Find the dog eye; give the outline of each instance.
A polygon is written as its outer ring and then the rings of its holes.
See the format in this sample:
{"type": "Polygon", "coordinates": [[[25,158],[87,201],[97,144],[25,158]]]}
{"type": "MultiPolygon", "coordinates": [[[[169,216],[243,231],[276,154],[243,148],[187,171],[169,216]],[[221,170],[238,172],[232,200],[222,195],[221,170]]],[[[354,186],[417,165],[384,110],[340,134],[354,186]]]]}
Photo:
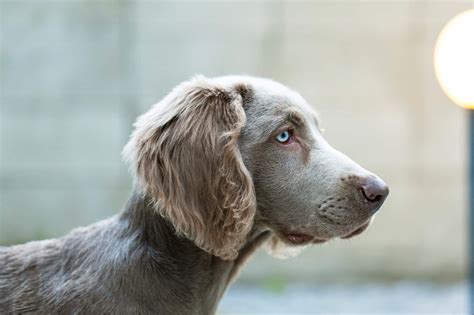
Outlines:
{"type": "Polygon", "coordinates": [[[291,141],[291,137],[292,135],[290,130],[287,130],[277,135],[275,139],[280,143],[285,144],[289,144],[291,141]]]}

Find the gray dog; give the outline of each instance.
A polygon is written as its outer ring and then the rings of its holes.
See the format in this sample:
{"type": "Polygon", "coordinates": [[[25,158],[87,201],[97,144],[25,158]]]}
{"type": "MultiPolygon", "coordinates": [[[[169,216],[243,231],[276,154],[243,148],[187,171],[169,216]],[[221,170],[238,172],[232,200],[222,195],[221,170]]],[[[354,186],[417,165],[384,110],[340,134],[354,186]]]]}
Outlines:
{"type": "Polygon", "coordinates": [[[213,314],[227,287],[249,256],[262,244],[277,256],[288,248],[301,248],[305,245],[324,242],[333,238],[348,238],[363,232],[388,195],[388,188],[382,180],[330,146],[322,137],[316,116],[309,105],[299,94],[272,80],[241,76],[229,76],[210,79],[199,76],[181,84],[137,120],[134,131],[123,153],[134,175],[134,188],[124,210],[116,216],[89,226],[76,229],[62,238],[35,242],[0,249],[0,313],[127,314],[213,314]]]}

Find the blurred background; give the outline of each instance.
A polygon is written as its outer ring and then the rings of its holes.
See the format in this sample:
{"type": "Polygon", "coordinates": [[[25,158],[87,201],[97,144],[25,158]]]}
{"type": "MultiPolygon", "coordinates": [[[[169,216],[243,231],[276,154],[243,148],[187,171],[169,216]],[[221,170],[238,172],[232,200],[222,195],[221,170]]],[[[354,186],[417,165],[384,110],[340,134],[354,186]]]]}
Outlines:
{"type": "Polygon", "coordinates": [[[299,91],[320,113],[325,134],[329,142],[365,167],[381,176],[390,186],[390,196],[371,227],[363,234],[353,239],[308,248],[297,258],[278,260],[261,251],[246,266],[221,303],[218,314],[303,313],[430,313],[467,314],[468,209],[467,200],[467,112],[453,104],[441,91],[433,71],[433,51],[437,36],[446,22],[458,13],[474,6],[473,1],[395,1],[229,2],[46,0],[0,0],[0,105],[0,246],[59,236],[75,227],[85,225],[118,213],[127,199],[131,186],[131,178],[120,156],[136,117],[162,98],[172,87],[195,74],[214,76],[229,74],[246,74],[273,78],[299,91]]]}

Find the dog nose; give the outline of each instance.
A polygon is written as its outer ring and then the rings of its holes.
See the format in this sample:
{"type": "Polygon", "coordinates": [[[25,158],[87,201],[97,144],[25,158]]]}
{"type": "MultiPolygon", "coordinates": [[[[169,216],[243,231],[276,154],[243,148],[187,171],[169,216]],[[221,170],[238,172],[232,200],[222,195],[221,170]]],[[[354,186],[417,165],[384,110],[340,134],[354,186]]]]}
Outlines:
{"type": "Polygon", "coordinates": [[[379,210],[389,193],[388,187],[383,180],[377,177],[373,176],[366,178],[362,181],[361,186],[362,193],[365,199],[369,202],[372,212],[374,213],[379,210]]]}

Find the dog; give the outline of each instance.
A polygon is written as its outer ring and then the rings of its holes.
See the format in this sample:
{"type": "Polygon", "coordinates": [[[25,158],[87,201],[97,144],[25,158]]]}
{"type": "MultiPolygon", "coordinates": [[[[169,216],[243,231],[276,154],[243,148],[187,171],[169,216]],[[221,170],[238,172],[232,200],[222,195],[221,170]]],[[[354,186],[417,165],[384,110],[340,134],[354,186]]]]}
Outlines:
{"type": "Polygon", "coordinates": [[[307,245],[322,243],[334,238],[349,238],[361,233],[366,229],[388,195],[387,185],[377,176],[369,172],[329,145],[322,136],[317,116],[302,96],[284,85],[268,79],[245,76],[229,76],[214,78],[197,76],[173,89],[166,97],[137,119],[131,136],[123,151],[124,159],[129,163],[134,180],[134,188],[124,209],[120,214],[92,225],[76,229],[62,238],[31,242],[0,249],[0,313],[79,314],[214,314],[223,294],[246,260],[262,245],[278,257],[287,249],[300,249],[307,245]]]}

